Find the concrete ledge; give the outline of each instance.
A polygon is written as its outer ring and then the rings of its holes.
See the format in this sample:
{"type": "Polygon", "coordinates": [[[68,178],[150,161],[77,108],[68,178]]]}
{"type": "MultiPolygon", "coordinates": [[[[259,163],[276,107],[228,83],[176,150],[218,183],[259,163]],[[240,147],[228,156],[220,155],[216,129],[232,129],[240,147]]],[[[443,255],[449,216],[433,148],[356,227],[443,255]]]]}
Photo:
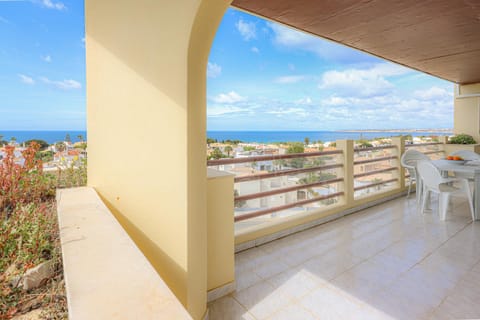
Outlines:
{"type": "Polygon", "coordinates": [[[69,319],[73,320],[86,319],[92,320],[97,319],[192,319],[187,312],[107,208],[92,188],[84,187],[71,189],[62,189],[57,192],[57,203],[68,305],[69,319]]]}

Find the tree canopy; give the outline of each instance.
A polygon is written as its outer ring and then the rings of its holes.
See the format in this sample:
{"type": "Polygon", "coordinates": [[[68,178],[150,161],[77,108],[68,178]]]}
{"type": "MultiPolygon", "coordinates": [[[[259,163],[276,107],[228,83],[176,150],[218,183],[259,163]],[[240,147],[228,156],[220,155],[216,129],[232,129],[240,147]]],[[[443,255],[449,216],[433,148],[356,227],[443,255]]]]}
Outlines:
{"type": "Polygon", "coordinates": [[[49,146],[49,145],[46,141],[38,139],[31,139],[24,142],[26,146],[30,146],[30,145],[32,142],[36,142],[40,146],[39,150],[41,151],[46,150],[49,146]]]}

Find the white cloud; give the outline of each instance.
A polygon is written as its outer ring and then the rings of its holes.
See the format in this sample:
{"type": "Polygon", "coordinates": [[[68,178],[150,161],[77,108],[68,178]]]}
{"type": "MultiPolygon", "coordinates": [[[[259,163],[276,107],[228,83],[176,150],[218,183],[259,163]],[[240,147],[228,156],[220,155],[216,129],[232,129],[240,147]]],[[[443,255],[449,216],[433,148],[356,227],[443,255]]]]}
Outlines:
{"type": "Polygon", "coordinates": [[[308,112],[306,112],[306,110],[302,108],[297,108],[292,107],[288,108],[279,108],[271,110],[265,112],[266,114],[281,115],[294,115],[304,117],[308,116],[308,112]]]}
{"type": "Polygon", "coordinates": [[[237,113],[241,113],[245,110],[239,107],[231,106],[214,106],[212,107],[208,107],[207,112],[207,116],[210,117],[216,117],[234,114],[237,113]]]}
{"type": "Polygon", "coordinates": [[[319,88],[333,90],[337,92],[352,92],[358,96],[371,96],[384,94],[392,90],[395,87],[385,78],[387,77],[403,75],[412,71],[406,68],[388,63],[379,63],[368,69],[349,69],[341,71],[333,70],[325,72],[322,76],[319,88]]]}
{"type": "Polygon", "coordinates": [[[306,76],[302,75],[291,75],[289,76],[283,76],[277,77],[274,81],[275,83],[284,84],[290,84],[297,83],[304,80],[306,76]]]}
{"type": "Polygon", "coordinates": [[[222,93],[213,98],[212,100],[217,103],[225,103],[229,104],[241,102],[246,100],[246,98],[241,96],[237,93],[234,91],[232,91],[228,93],[222,93]]]}
{"type": "MultiPolygon", "coordinates": [[[[64,10],[68,8],[61,2],[54,2],[51,0],[41,0],[39,3],[44,7],[51,9],[58,10],[64,10]]],[[[37,1],[33,1],[37,3],[39,2],[37,1]]]]}
{"type": "Polygon", "coordinates": [[[304,97],[306,98],[302,98],[295,101],[295,104],[300,105],[312,105],[313,103],[312,99],[309,97],[304,97]]]}
{"type": "Polygon", "coordinates": [[[50,55],[45,55],[47,56],[43,56],[41,57],[43,61],[48,62],[46,63],[50,63],[52,60],[52,59],[50,55]]]}
{"type": "Polygon", "coordinates": [[[32,78],[28,76],[22,74],[18,74],[18,75],[20,79],[24,84],[28,84],[31,85],[35,84],[35,80],[32,78]]]}
{"type": "Polygon", "coordinates": [[[61,81],[54,81],[49,79],[45,77],[41,77],[40,80],[46,84],[51,85],[57,88],[65,90],[75,89],[79,89],[83,86],[79,82],[74,80],[68,79],[61,81]]]}
{"type": "Polygon", "coordinates": [[[256,38],[256,27],[255,23],[251,22],[244,22],[241,18],[236,24],[237,29],[240,33],[242,37],[245,41],[248,41],[256,38]]]}
{"type": "Polygon", "coordinates": [[[297,83],[304,80],[305,78],[305,76],[301,75],[293,75],[289,76],[283,76],[279,77],[274,80],[275,83],[284,84],[288,84],[297,83]]]}
{"type": "Polygon", "coordinates": [[[260,54],[260,50],[256,47],[255,46],[251,48],[251,51],[258,54],[259,52],[260,54]]]}
{"type": "Polygon", "coordinates": [[[219,77],[222,71],[222,67],[214,63],[208,62],[207,67],[207,77],[214,78],[219,77]]]}
{"type": "Polygon", "coordinates": [[[414,92],[414,96],[419,99],[423,100],[444,99],[453,99],[453,91],[451,90],[449,91],[443,88],[435,87],[435,86],[425,90],[418,90],[414,92]]]}

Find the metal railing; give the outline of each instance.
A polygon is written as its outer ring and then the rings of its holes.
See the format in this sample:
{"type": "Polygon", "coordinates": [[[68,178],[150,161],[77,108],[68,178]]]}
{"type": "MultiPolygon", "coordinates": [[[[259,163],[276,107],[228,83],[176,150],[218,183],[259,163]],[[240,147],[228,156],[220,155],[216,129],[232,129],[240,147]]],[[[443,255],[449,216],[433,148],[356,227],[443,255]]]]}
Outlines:
{"type": "Polygon", "coordinates": [[[354,148],[345,141],[337,144],[336,150],[307,153],[263,155],[248,157],[230,158],[207,161],[207,166],[235,174],[234,181],[234,193],[235,209],[234,218],[235,222],[249,221],[262,223],[271,218],[285,217],[311,209],[320,210],[337,205],[344,207],[354,207],[357,201],[363,201],[384,192],[401,192],[405,186],[404,171],[400,163],[401,150],[415,148],[426,154],[436,156],[444,153],[443,144],[438,142],[415,144],[405,144],[404,140],[397,138],[393,144],[375,147],[354,148]],[[344,176],[344,172],[351,172],[351,176],[344,176]]]}
{"type": "Polygon", "coordinates": [[[212,160],[207,161],[208,167],[215,167],[236,173],[234,180],[235,195],[234,200],[236,205],[235,222],[242,221],[294,208],[301,208],[306,205],[320,202],[342,196],[344,192],[339,190],[337,185],[344,181],[343,177],[338,177],[337,170],[343,169],[343,164],[336,161],[336,157],[344,155],[342,150],[332,150],[319,152],[288,154],[259,156],[212,160]],[[332,190],[328,189],[328,194],[320,195],[316,194],[315,189],[335,185],[332,190]],[[249,173],[241,170],[236,172],[236,169],[248,168],[244,164],[255,164],[249,173]],[[271,196],[283,196],[283,201],[268,201],[271,196]],[[269,170],[256,170],[257,167],[266,163],[269,170]],[[268,186],[263,191],[262,184],[274,183],[274,187],[268,186]],[[247,205],[249,200],[261,200],[255,204],[247,205]],[[281,179],[278,181],[271,181],[275,179],[281,179]],[[240,164],[240,168],[235,166],[240,164]],[[290,195],[289,200],[286,195],[290,195]],[[270,206],[269,202],[274,202],[270,206]]]}
{"type": "Polygon", "coordinates": [[[395,183],[395,186],[398,182],[398,177],[393,177],[393,175],[397,173],[399,168],[397,164],[399,158],[396,145],[386,145],[384,146],[365,148],[354,148],[354,155],[354,198],[359,198],[364,197],[381,190],[385,189],[395,183]],[[366,154],[368,154],[369,158],[364,160],[366,154]]]}

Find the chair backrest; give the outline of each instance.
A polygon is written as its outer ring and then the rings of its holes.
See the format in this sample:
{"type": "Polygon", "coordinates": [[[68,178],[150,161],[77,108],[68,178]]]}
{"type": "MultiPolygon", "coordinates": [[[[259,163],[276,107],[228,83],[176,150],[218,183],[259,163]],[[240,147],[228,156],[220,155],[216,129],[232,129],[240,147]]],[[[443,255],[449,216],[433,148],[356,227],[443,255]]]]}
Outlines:
{"type": "Polygon", "coordinates": [[[480,155],[473,151],[467,150],[460,150],[455,152],[454,152],[450,155],[455,156],[459,156],[463,158],[465,160],[473,161],[474,160],[480,160],[480,155]]]}
{"type": "Polygon", "coordinates": [[[415,179],[416,177],[416,173],[415,168],[418,161],[426,160],[430,160],[429,157],[422,153],[416,150],[411,149],[407,149],[404,153],[401,158],[401,162],[402,166],[406,168],[409,172],[410,176],[411,177],[415,179]]]}
{"type": "Polygon", "coordinates": [[[444,181],[439,170],[435,167],[431,161],[427,160],[418,161],[416,168],[418,173],[422,179],[424,185],[432,189],[437,190],[439,189],[439,185],[444,181]]]}
{"type": "Polygon", "coordinates": [[[425,160],[430,160],[430,158],[426,155],[421,152],[411,149],[407,149],[401,158],[401,164],[404,166],[412,166],[414,167],[418,161],[425,160]]]}

